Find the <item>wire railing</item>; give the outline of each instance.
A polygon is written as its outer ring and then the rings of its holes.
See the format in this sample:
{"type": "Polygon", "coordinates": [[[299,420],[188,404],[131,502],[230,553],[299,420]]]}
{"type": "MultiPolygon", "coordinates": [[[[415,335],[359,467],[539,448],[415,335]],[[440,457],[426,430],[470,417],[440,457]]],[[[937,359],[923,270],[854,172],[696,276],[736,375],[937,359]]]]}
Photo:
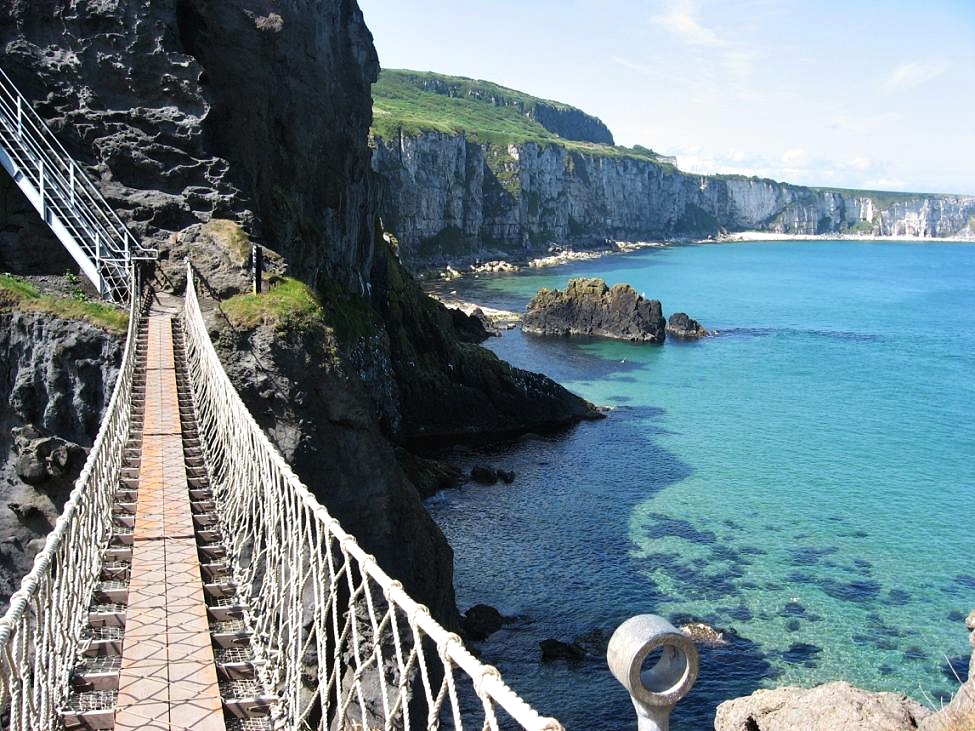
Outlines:
{"type": "Polygon", "coordinates": [[[183,318],[190,382],[215,496],[233,564],[237,590],[250,604],[249,618],[259,647],[261,677],[266,691],[277,695],[276,726],[282,728],[471,728],[494,729],[513,727],[554,731],[562,728],[557,720],[542,717],[507,686],[496,669],[475,659],[457,635],[447,631],[362,549],[299,480],[254,421],[225,374],[207,334],[189,267],[183,318]]]}
{"type": "Polygon", "coordinates": [[[0,162],[75,259],[88,278],[97,286],[101,295],[123,302],[129,298],[129,267],[131,261],[156,260],[156,250],[145,246],[134,237],[88,177],[67,152],[45,123],[4,72],[0,69],[0,162]]]}
{"type": "Polygon", "coordinates": [[[0,622],[0,711],[4,716],[4,728],[18,731],[62,728],[57,711],[69,693],[68,680],[87,619],[92,592],[111,531],[113,498],[119,479],[124,447],[129,435],[131,387],[136,363],[137,334],[142,308],[138,296],[130,298],[128,336],[116,384],[93,446],[60,517],[17,592],[11,597],[9,607],[0,622]]]}

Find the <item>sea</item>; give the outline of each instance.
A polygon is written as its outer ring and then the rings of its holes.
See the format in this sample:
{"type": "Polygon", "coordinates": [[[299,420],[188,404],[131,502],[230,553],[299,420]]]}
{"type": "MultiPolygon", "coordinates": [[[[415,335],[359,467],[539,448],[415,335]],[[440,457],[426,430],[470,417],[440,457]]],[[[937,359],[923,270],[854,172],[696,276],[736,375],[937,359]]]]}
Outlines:
{"type": "Polygon", "coordinates": [[[724,645],[701,646],[700,678],[670,717],[674,729],[711,729],[717,704],[762,688],[846,680],[867,690],[899,692],[938,709],[965,679],[971,650],[964,621],[975,600],[975,244],[817,241],[669,245],[509,275],[468,277],[441,285],[443,293],[491,307],[521,311],[539,288],[563,288],[571,277],[598,277],[661,301],[666,316],[681,310],[719,334],[702,340],[640,345],[601,339],[528,336],[513,328],[485,345],[518,367],[544,373],[608,411],[607,418],[555,434],[530,434],[513,441],[445,455],[463,469],[482,463],[516,472],[512,485],[467,484],[430,498],[428,508],[454,547],[456,595],[462,610],[479,603],[492,605],[512,620],[476,648],[529,703],[574,731],[633,729],[636,712],[604,661],[605,639],[628,617],[651,612],[678,624],[701,621],[723,632],[724,645]],[[540,641],[551,638],[588,648],[584,659],[541,662],[540,641]]]}

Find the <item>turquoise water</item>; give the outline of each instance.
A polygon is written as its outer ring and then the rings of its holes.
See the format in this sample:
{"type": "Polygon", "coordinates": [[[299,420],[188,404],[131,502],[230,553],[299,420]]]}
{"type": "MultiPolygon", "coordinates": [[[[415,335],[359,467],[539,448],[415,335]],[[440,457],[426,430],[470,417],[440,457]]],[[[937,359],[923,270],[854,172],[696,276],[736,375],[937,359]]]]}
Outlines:
{"type": "Polygon", "coordinates": [[[703,650],[701,679],[674,715],[674,728],[710,728],[716,703],[761,687],[845,679],[867,688],[903,692],[933,706],[958,687],[948,661],[963,673],[969,651],[963,617],[975,604],[975,545],[970,514],[975,488],[975,245],[819,242],[671,246],[544,270],[451,283],[448,288],[485,305],[520,310],[539,287],[562,287],[571,276],[600,276],[610,283],[625,282],[663,303],[666,315],[681,309],[721,335],[704,341],[650,346],[605,341],[530,337],[513,330],[487,345],[516,365],[549,374],[574,391],[613,410],[608,418],[557,436],[533,436],[474,455],[454,455],[461,466],[484,460],[518,473],[511,487],[469,486],[442,494],[429,505],[456,550],[458,600],[462,607],[484,601],[522,619],[483,644],[482,651],[541,712],[560,716],[570,729],[632,727],[633,709],[600,660],[539,665],[537,642],[548,637],[569,640],[643,612],[700,619],[732,632],[727,647],[703,650]]]}

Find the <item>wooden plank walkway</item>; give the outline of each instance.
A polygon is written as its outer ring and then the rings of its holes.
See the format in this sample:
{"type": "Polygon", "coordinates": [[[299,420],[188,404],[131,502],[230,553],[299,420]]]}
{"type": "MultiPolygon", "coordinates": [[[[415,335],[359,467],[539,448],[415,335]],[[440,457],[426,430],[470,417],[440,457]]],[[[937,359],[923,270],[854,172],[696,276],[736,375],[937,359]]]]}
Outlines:
{"type": "Polygon", "coordinates": [[[171,316],[154,314],[149,320],[145,411],[128,602],[115,725],[116,731],[135,729],[192,729],[196,731],[225,731],[225,726],[208,623],[187,484],[177,392],[171,316]]]}

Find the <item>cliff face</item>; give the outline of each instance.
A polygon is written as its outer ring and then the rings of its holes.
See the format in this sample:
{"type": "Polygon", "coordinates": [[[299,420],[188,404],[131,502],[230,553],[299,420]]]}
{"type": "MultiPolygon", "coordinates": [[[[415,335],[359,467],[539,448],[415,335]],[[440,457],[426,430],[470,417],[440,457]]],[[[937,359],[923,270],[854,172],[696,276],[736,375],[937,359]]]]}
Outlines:
{"type": "Polygon", "coordinates": [[[758,230],[790,234],[869,233],[880,235],[941,236],[974,235],[975,198],[944,196],[872,196],[866,193],[830,191],[733,176],[706,177],[686,174],[667,164],[622,155],[585,153],[554,144],[489,145],[473,142],[462,135],[431,133],[374,140],[373,168],[385,179],[387,192],[381,205],[385,224],[397,235],[406,256],[416,261],[497,251],[516,252],[535,250],[552,242],[582,245],[608,238],[625,241],[686,236],[703,237],[725,231],[758,230]]]}
{"type": "Polygon", "coordinates": [[[354,0],[162,0],[146,3],[105,0],[94,4],[44,0],[28,3],[10,0],[0,4],[0,41],[4,50],[4,69],[54,129],[69,151],[99,179],[103,193],[138,234],[164,245],[170,233],[214,216],[238,219],[253,227],[268,244],[289,258],[297,275],[315,282],[328,277],[362,293],[370,266],[373,223],[368,151],[364,144],[371,113],[369,89],[379,70],[370,35],[354,0]]]}
{"type": "Polygon", "coordinates": [[[118,338],[88,324],[30,312],[0,312],[0,401],[4,406],[0,413],[0,606],[5,608],[11,594],[18,588],[20,579],[31,567],[35,552],[41,548],[44,535],[52,528],[84,462],[84,449],[92,445],[113,388],[123,348],[118,338]]]}

